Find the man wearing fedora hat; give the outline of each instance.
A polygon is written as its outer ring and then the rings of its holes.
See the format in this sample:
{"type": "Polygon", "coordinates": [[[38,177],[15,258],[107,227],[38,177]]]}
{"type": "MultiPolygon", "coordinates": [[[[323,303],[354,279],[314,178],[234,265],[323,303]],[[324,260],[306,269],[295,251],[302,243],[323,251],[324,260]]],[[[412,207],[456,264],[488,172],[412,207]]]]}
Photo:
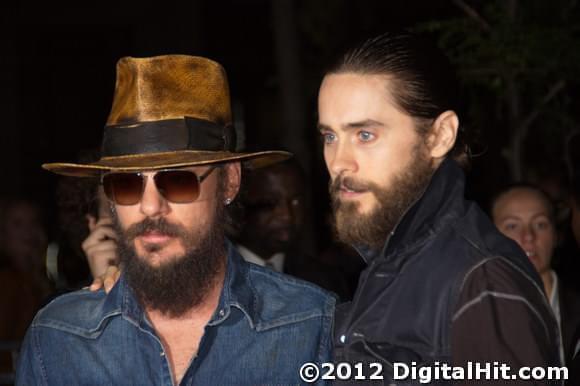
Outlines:
{"type": "Polygon", "coordinates": [[[224,236],[225,207],[236,197],[241,179],[241,161],[253,168],[288,158],[288,153],[274,151],[250,153],[235,152],[235,132],[232,126],[228,86],[224,70],[219,64],[205,58],[175,55],[143,59],[123,58],[117,64],[117,82],[112,110],[104,130],[101,160],[90,164],[54,163],[42,165],[46,169],[62,175],[100,178],[111,208],[122,271],[121,277],[110,293],[82,290],[59,297],[39,312],[30,327],[22,347],[17,374],[18,385],[185,384],[215,385],[298,384],[300,367],[307,362],[324,362],[330,359],[334,298],[315,286],[245,262],[224,236]]]}

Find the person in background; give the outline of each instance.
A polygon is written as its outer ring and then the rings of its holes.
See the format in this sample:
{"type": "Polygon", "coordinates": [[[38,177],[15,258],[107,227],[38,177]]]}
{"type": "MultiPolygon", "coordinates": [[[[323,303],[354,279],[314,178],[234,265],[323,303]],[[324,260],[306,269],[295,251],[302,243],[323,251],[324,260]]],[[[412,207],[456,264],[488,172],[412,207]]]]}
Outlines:
{"type": "Polygon", "coordinates": [[[233,237],[237,244],[236,246],[242,256],[249,262],[274,269],[311,282],[336,293],[342,299],[349,296],[348,286],[343,272],[336,265],[324,264],[320,259],[305,252],[301,245],[301,237],[304,227],[304,220],[306,216],[306,179],[302,169],[296,160],[292,159],[256,170],[248,170],[245,175],[245,180],[240,193],[240,213],[237,219],[237,234],[233,237]]]}
{"type": "MultiPolygon", "coordinates": [[[[90,269],[92,277],[95,278],[97,283],[106,274],[109,267],[116,267],[119,263],[119,258],[117,248],[117,235],[114,229],[114,224],[109,206],[109,202],[106,197],[102,187],[98,186],[96,194],[97,198],[97,212],[95,215],[91,214],[87,214],[86,219],[88,228],[90,233],[82,243],[82,248],[86,256],[90,269]]],[[[99,289],[95,281],[91,286],[95,289],[99,289]]]]}
{"type": "Polygon", "coordinates": [[[574,334],[580,326],[580,293],[560,279],[551,266],[557,241],[555,218],[555,209],[549,197],[541,190],[534,185],[521,183],[510,186],[500,191],[492,201],[491,208],[492,219],[499,230],[508,237],[517,242],[530,260],[541,277],[545,291],[560,328],[562,340],[561,351],[566,363],[570,363],[575,350],[574,334]]]}
{"type": "MultiPolygon", "coordinates": [[[[59,176],[57,183],[56,195],[58,232],[55,245],[58,249],[56,254],[57,264],[56,281],[60,286],[59,291],[64,292],[78,289],[91,283],[92,279],[91,272],[89,265],[90,260],[83,249],[83,242],[89,235],[91,231],[89,226],[92,220],[99,217],[100,205],[97,193],[100,185],[97,180],[89,178],[78,178],[67,176],[59,176]]],[[[83,163],[94,162],[98,160],[98,151],[94,149],[86,149],[79,152],[77,161],[83,163]]]]}
{"type": "Polygon", "coordinates": [[[295,258],[286,255],[297,246],[305,215],[305,180],[302,170],[295,160],[291,159],[268,167],[254,170],[248,170],[245,174],[245,181],[241,188],[240,196],[241,212],[236,239],[238,248],[243,257],[248,261],[263,266],[267,266],[279,272],[287,271],[294,262],[295,258]]]}
{"type": "Polygon", "coordinates": [[[12,359],[17,349],[17,343],[23,339],[27,328],[36,313],[53,291],[53,287],[47,276],[45,259],[48,242],[47,232],[44,223],[42,212],[37,203],[30,199],[19,197],[2,197],[0,201],[0,281],[2,288],[0,292],[0,341],[8,343],[14,341],[13,352],[5,351],[0,352],[0,373],[10,373],[13,369],[12,359]]]}

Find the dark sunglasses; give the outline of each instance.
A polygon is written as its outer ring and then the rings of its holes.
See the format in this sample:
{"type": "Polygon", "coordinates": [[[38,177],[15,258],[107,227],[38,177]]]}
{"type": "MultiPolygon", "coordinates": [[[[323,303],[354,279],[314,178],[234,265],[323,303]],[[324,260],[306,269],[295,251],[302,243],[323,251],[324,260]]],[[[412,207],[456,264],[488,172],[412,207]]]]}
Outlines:
{"type": "MultiPolygon", "coordinates": [[[[157,171],[153,178],[156,187],[160,194],[168,201],[175,203],[190,203],[194,201],[199,197],[200,191],[200,186],[203,181],[216,167],[212,166],[199,177],[195,172],[187,170],[178,170],[174,169],[157,171]]],[[[102,175],[101,180],[105,193],[109,200],[118,205],[134,205],[140,202],[145,188],[147,177],[141,173],[119,172],[110,172],[102,175]]]]}

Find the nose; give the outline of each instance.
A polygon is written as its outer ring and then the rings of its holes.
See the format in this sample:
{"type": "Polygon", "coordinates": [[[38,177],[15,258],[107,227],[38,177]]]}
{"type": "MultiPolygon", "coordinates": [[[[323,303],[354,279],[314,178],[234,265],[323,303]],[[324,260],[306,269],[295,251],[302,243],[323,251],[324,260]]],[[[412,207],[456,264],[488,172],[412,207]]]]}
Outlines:
{"type": "Polygon", "coordinates": [[[293,223],[295,218],[295,211],[292,205],[292,200],[288,199],[281,199],[276,206],[275,216],[281,223],[289,225],[293,223]]]}
{"type": "Polygon", "coordinates": [[[536,238],[535,230],[534,230],[532,226],[527,226],[523,228],[523,231],[522,238],[524,242],[529,243],[533,242],[536,238]]]}
{"type": "Polygon", "coordinates": [[[144,191],[141,199],[140,206],[140,210],[142,214],[146,216],[151,218],[155,218],[159,217],[163,215],[168,211],[169,207],[167,201],[160,193],[155,185],[153,178],[153,174],[147,174],[146,177],[144,191]]]}
{"type": "Polygon", "coordinates": [[[325,159],[329,173],[333,176],[337,176],[346,172],[351,173],[356,173],[358,166],[351,147],[346,143],[340,142],[332,146],[327,146],[324,151],[325,159]]]}

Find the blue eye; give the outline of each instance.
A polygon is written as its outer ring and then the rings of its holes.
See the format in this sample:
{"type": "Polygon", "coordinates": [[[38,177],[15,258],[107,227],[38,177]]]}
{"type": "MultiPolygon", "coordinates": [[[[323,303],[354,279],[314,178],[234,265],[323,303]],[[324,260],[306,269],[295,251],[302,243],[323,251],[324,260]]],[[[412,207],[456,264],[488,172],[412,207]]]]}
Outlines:
{"type": "Polygon", "coordinates": [[[321,135],[325,144],[331,144],[335,142],[336,140],[336,135],[332,133],[328,132],[322,132],[321,135]]]}
{"type": "Polygon", "coordinates": [[[373,140],[374,138],[375,140],[375,135],[367,131],[360,131],[358,134],[359,139],[363,142],[368,142],[373,140]]]}

